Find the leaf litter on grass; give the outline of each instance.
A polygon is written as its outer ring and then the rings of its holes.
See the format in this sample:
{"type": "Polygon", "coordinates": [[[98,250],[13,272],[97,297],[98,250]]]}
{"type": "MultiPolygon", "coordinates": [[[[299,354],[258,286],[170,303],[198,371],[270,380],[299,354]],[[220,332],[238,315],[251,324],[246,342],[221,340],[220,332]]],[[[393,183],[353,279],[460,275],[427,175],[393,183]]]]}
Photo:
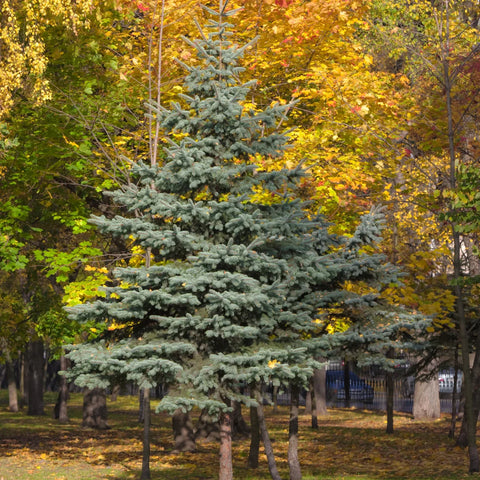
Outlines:
{"type": "MultiPolygon", "coordinates": [[[[319,430],[310,429],[310,416],[302,415],[300,419],[300,459],[305,477],[315,479],[350,479],[397,480],[414,478],[418,480],[449,480],[467,477],[468,463],[465,452],[457,448],[447,436],[449,422],[447,417],[437,422],[420,423],[415,421],[408,415],[396,414],[394,435],[385,434],[385,417],[382,413],[341,409],[330,411],[328,416],[319,418],[319,430]]],[[[72,421],[67,425],[62,425],[47,417],[32,420],[32,430],[25,426],[25,415],[0,411],[0,479],[9,480],[61,480],[63,476],[71,480],[125,480],[137,477],[140,469],[142,448],[141,439],[142,429],[137,420],[137,402],[135,398],[109,404],[109,422],[112,428],[107,431],[94,431],[81,428],[81,397],[73,397],[72,421]]],[[[152,420],[152,449],[151,466],[153,480],[205,480],[218,478],[218,445],[214,443],[199,443],[197,452],[172,454],[171,418],[163,415],[155,415],[152,420]]],[[[288,410],[282,406],[275,415],[269,406],[266,410],[280,472],[287,475],[288,410]]],[[[235,478],[239,480],[261,480],[270,478],[263,449],[259,469],[252,471],[246,467],[249,445],[248,439],[234,440],[234,462],[235,478]]]]}

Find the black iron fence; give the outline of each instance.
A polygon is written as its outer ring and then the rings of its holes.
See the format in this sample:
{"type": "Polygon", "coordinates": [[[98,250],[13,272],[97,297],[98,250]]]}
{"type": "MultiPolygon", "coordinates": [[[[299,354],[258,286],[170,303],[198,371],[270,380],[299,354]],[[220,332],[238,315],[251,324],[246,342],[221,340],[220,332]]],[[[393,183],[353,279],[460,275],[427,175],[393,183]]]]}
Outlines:
{"type": "MultiPolygon", "coordinates": [[[[364,369],[354,368],[349,370],[350,398],[346,399],[349,393],[345,392],[344,368],[327,368],[326,379],[326,393],[327,407],[352,407],[370,410],[387,410],[387,378],[386,373],[375,369],[364,369]]],[[[415,380],[413,376],[408,376],[401,372],[395,372],[393,381],[394,385],[393,406],[396,412],[413,413],[413,405],[415,380]]],[[[453,381],[447,388],[440,389],[439,397],[441,412],[452,412],[453,381]]],[[[290,392],[281,390],[276,393],[276,400],[279,405],[285,405],[290,403],[290,392]]],[[[457,383],[458,391],[456,398],[456,412],[459,408],[459,395],[461,384],[461,378],[457,383]]],[[[266,397],[274,402],[274,394],[273,389],[267,389],[266,397]]],[[[304,405],[306,401],[307,391],[302,391],[300,399],[300,403],[304,405]]]]}

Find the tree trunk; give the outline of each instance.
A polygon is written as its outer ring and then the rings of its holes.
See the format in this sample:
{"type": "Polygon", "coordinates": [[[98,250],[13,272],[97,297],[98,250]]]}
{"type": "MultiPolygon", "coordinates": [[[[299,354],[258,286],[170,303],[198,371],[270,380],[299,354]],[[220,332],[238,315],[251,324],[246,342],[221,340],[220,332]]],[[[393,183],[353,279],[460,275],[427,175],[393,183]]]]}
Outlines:
{"type": "Polygon", "coordinates": [[[298,429],[299,401],[299,396],[300,392],[298,386],[292,384],[291,389],[291,402],[290,409],[289,432],[288,455],[288,460],[290,476],[290,480],[301,480],[302,476],[300,466],[298,455],[298,429]]]}
{"type": "Polygon", "coordinates": [[[44,402],[43,398],[44,384],[44,351],[43,342],[37,340],[29,343],[27,348],[28,354],[28,411],[28,415],[44,415],[44,402]]]}
{"type": "Polygon", "coordinates": [[[196,440],[202,440],[208,442],[218,442],[220,439],[220,426],[218,420],[213,420],[206,410],[204,409],[201,413],[196,426],[195,437],[196,440]]]}
{"type": "Polygon", "coordinates": [[[427,381],[415,381],[414,396],[413,415],[416,420],[431,420],[440,418],[440,411],[439,388],[438,380],[436,377],[427,381]]]}
{"type": "Polygon", "coordinates": [[[393,372],[386,372],[386,389],[387,399],[386,403],[387,417],[387,421],[386,434],[394,434],[394,381],[393,372]]]}
{"type": "Polygon", "coordinates": [[[260,432],[259,420],[258,415],[257,407],[251,406],[250,409],[250,415],[251,437],[250,443],[249,454],[247,464],[248,468],[257,468],[259,463],[260,432]]]}
{"type": "Polygon", "coordinates": [[[118,396],[120,392],[120,384],[119,386],[118,384],[113,386],[112,393],[110,398],[111,402],[116,402],[118,398],[118,396]]]}
{"type": "Polygon", "coordinates": [[[350,377],[349,362],[345,360],[344,363],[344,382],[345,402],[344,402],[346,408],[350,408],[351,403],[350,384],[350,377]]]}
{"type": "Polygon", "coordinates": [[[139,411],[138,422],[143,424],[144,422],[144,390],[142,389],[140,389],[138,393],[138,398],[139,404],[138,402],[139,407],[139,411]]]}
{"type": "Polygon", "coordinates": [[[221,416],[220,426],[220,430],[219,473],[219,480],[233,480],[232,448],[232,420],[230,412],[223,412],[221,416]]]}
{"type": "MultiPolygon", "coordinates": [[[[394,376],[393,372],[387,370],[386,377],[386,388],[387,400],[386,398],[387,421],[386,434],[394,434],[394,388],[395,390],[394,376]]],[[[387,353],[387,358],[393,359],[394,355],[394,352],[392,348],[390,348],[387,353]]]]}
{"type": "Polygon", "coordinates": [[[250,433],[250,429],[245,421],[242,414],[242,410],[240,402],[232,401],[233,412],[232,413],[232,434],[234,438],[247,438],[250,433]]]}
{"type": "MultiPolygon", "coordinates": [[[[68,423],[69,421],[67,410],[67,401],[69,396],[67,379],[66,379],[65,375],[59,375],[60,379],[59,381],[60,385],[59,388],[59,392],[57,402],[55,406],[54,413],[54,418],[58,419],[59,423],[68,423]]],[[[67,361],[66,357],[62,354],[60,358],[60,371],[66,371],[68,367],[67,361]]]]}
{"type": "Polygon", "coordinates": [[[258,391],[255,392],[255,397],[257,401],[257,412],[262,440],[267,458],[269,471],[272,478],[272,480],[281,480],[276,464],[271,441],[267,430],[263,407],[262,402],[263,399],[258,391]]]}
{"type": "MultiPolygon", "coordinates": [[[[28,394],[26,386],[27,384],[26,380],[27,378],[27,370],[28,372],[27,363],[26,352],[23,352],[20,356],[20,370],[19,374],[20,380],[20,406],[22,407],[28,404],[28,394]]],[[[28,344],[27,347],[28,350],[28,344]]]]}
{"type": "Polygon", "coordinates": [[[273,409],[273,413],[277,413],[278,411],[278,390],[279,390],[278,386],[273,386],[272,395],[273,409]]]}
{"type": "Polygon", "coordinates": [[[107,423],[107,417],[106,394],[104,390],[97,388],[90,390],[87,389],[84,395],[83,408],[83,418],[82,427],[98,429],[108,429],[110,428],[107,423]]]}
{"type": "Polygon", "coordinates": [[[457,414],[457,405],[458,391],[457,387],[458,381],[458,373],[459,367],[458,360],[458,344],[455,348],[454,361],[454,369],[455,367],[454,376],[454,381],[452,395],[451,423],[449,433],[449,438],[455,438],[455,434],[457,414]]]}
{"type": "MultiPolygon", "coordinates": [[[[453,283],[456,300],[455,310],[459,331],[459,340],[461,351],[463,374],[463,384],[465,400],[465,419],[467,428],[468,448],[470,464],[469,473],[480,472],[480,460],[476,442],[476,419],[474,414],[473,391],[469,357],[470,350],[469,335],[465,313],[464,296],[462,285],[463,272],[462,267],[460,234],[456,228],[455,220],[451,224],[453,247],[453,283]]],[[[450,54],[451,54],[450,17],[449,0],[445,4],[445,30],[443,36],[444,40],[441,44],[441,55],[443,70],[442,86],[445,93],[445,102],[447,110],[448,141],[449,147],[449,163],[450,189],[455,190],[457,183],[456,171],[457,153],[455,143],[455,135],[458,125],[455,125],[452,103],[452,90],[454,85],[456,73],[452,72],[450,54]]],[[[451,205],[452,210],[455,211],[455,207],[451,205]]]]}
{"type": "Polygon", "coordinates": [[[17,391],[16,379],[15,372],[15,368],[13,362],[9,361],[6,364],[6,371],[8,384],[9,410],[12,412],[18,412],[19,410],[17,391]]]}
{"type": "Polygon", "coordinates": [[[328,415],[326,399],[326,369],[324,366],[323,368],[314,370],[313,379],[313,387],[315,399],[315,405],[316,411],[318,416],[323,416],[328,415]]]}
{"type": "Polygon", "coordinates": [[[311,410],[311,428],[314,429],[318,429],[318,418],[316,406],[316,400],[315,391],[313,385],[313,380],[312,378],[311,384],[311,388],[309,392],[307,394],[307,398],[310,398],[311,410]]]}
{"type": "Polygon", "coordinates": [[[150,471],[150,434],[151,420],[150,397],[150,389],[146,388],[148,389],[143,389],[143,414],[144,418],[143,435],[143,446],[142,467],[140,480],[150,480],[151,476],[150,471]]]}
{"type": "Polygon", "coordinates": [[[192,423],[189,414],[177,409],[172,416],[172,424],[175,446],[174,452],[192,452],[196,450],[195,437],[192,423]]]}

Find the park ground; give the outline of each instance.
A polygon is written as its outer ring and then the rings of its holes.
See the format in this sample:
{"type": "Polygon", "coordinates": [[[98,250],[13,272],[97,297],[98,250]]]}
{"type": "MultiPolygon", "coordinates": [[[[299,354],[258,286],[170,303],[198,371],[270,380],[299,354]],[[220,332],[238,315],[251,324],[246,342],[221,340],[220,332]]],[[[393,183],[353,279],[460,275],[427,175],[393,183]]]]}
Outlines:
{"type": "MultiPolygon", "coordinates": [[[[454,441],[448,438],[449,419],[447,414],[438,421],[417,422],[410,415],[398,414],[395,418],[395,434],[385,434],[386,418],[385,413],[342,409],[331,409],[328,416],[319,418],[319,430],[311,430],[309,415],[301,415],[301,436],[300,451],[304,480],[449,480],[473,477],[467,474],[468,460],[465,451],[454,446],[454,441]]],[[[12,413],[7,410],[7,399],[3,390],[0,394],[0,480],[125,480],[139,478],[141,463],[141,426],[138,422],[137,399],[133,397],[121,397],[115,402],[109,402],[109,423],[112,428],[106,431],[94,431],[81,428],[82,395],[74,394],[70,401],[70,424],[61,425],[51,418],[54,396],[47,396],[46,415],[42,417],[29,417],[24,412],[12,413]]],[[[218,446],[214,443],[200,443],[197,453],[172,453],[172,438],[169,417],[160,414],[154,416],[152,422],[152,480],[206,480],[218,478],[218,446]]],[[[267,414],[280,471],[288,479],[286,456],[288,429],[288,410],[281,406],[276,414],[267,406],[267,414]]],[[[234,441],[234,472],[236,480],[269,480],[265,456],[261,454],[260,467],[254,471],[245,468],[249,443],[247,439],[234,441]]]]}

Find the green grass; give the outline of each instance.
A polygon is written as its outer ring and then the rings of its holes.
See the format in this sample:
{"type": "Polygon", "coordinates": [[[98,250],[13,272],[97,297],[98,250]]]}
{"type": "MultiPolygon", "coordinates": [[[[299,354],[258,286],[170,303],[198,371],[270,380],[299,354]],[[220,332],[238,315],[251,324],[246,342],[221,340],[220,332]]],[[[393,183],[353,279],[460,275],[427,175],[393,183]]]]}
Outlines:
{"type": "MultiPolygon", "coordinates": [[[[452,440],[447,438],[448,419],[426,423],[415,422],[409,415],[398,414],[395,420],[395,432],[392,436],[385,433],[385,416],[381,413],[339,409],[320,419],[320,428],[316,430],[309,429],[309,416],[301,416],[301,439],[299,451],[305,480],[451,480],[472,477],[467,474],[468,462],[465,451],[455,448],[452,440]]],[[[41,417],[26,416],[25,412],[12,413],[7,410],[6,391],[0,391],[0,480],[126,480],[139,478],[142,446],[141,441],[142,428],[137,421],[137,399],[133,397],[120,397],[116,403],[109,402],[109,423],[112,428],[107,431],[95,431],[81,428],[82,395],[72,395],[69,409],[70,423],[62,426],[52,418],[54,395],[46,395],[46,415],[41,417]]],[[[172,454],[171,420],[165,415],[154,415],[152,423],[152,480],[206,480],[218,478],[218,446],[214,443],[200,443],[196,453],[172,454]]],[[[268,420],[282,478],[288,478],[288,467],[286,459],[288,420],[288,411],[281,407],[276,415],[267,407],[268,420]]],[[[265,458],[262,453],[259,469],[253,471],[245,468],[249,444],[246,440],[234,440],[234,471],[236,480],[266,480],[270,478],[265,458]]]]}

